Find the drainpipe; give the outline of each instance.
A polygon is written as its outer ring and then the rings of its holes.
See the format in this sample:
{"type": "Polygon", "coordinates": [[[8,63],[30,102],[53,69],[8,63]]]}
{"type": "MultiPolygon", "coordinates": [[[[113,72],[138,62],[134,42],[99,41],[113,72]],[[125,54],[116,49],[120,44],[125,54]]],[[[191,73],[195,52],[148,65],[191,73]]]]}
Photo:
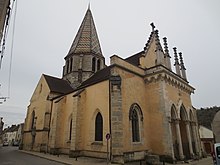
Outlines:
{"type": "Polygon", "coordinates": [[[49,125],[48,136],[47,147],[46,152],[48,153],[49,142],[50,140],[49,139],[50,131],[51,127],[50,129],[52,115],[53,103],[53,99],[50,99],[51,103],[50,114],[49,125]]]}
{"type": "MultiPolygon", "coordinates": [[[[111,83],[109,78],[109,132],[111,136],[111,83]]],[[[111,162],[112,152],[112,137],[110,137],[110,147],[109,145],[110,150],[109,153],[110,151],[109,155],[110,159],[111,162]]]]}

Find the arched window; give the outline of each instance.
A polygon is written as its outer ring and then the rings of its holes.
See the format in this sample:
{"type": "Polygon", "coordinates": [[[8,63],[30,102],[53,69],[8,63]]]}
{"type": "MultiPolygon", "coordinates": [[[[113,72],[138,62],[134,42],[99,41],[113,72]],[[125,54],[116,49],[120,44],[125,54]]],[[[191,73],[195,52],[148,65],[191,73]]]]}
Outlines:
{"type": "Polygon", "coordinates": [[[130,109],[129,118],[131,122],[132,136],[132,141],[135,142],[140,142],[140,128],[139,130],[140,124],[139,125],[141,119],[142,122],[143,120],[143,116],[142,112],[140,108],[137,104],[133,104],[130,109]]]}
{"type": "Polygon", "coordinates": [[[182,105],[180,109],[180,116],[181,120],[186,121],[188,120],[188,117],[185,107],[182,105]]]}
{"type": "Polygon", "coordinates": [[[97,64],[97,71],[100,70],[100,66],[101,68],[100,64],[101,65],[100,63],[100,59],[98,59],[97,64]]]}
{"type": "Polygon", "coordinates": [[[71,118],[69,125],[69,140],[71,140],[72,134],[72,120],[71,118]]]}
{"type": "Polygon", "coordinates": [[[94,56],[92,59],[92,71],[96,72],[95,71],[96,65],[96,60],[94,56]]]}
{"type": "Polygon", "coordinates": [[[100,112],[96,115],[95,124],[95,141],[103,141],[103,121],[101,113],[100,112]]]}
{"type": "Polygon", "coordinates": [[[134,108],[132,111],[132,117],[131,115],[132,120],[131,118],[132,126],[132,138],[133,142],[139,142],[140,141],[139,134],[139,123],[138,114],[136,110],[134,108]]]}
{"type": "Polygon", "coordinates": [[[69,60],[67,60],[66,63],[66,73],[69,73],[69,60]]]}
{"type": "Polygon", "coordinates": [[[70,58],[70,67],[69,71],[71,72],[72,71],[73,63],[73,58],[70,58]]]}

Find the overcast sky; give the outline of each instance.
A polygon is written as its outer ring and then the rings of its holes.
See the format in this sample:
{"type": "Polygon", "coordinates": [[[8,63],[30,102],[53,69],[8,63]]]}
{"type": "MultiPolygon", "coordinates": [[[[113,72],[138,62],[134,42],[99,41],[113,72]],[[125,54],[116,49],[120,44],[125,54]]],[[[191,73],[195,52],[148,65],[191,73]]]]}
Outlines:
{"type": "Polygon", "coordinates": [[[161,44],[163,37],[167,36],[169,49],[173,61],[173,47],[177,47],[177,50],[182,52],[186,68],[187,77],[191,85],[196,89],[194,94],[192,94],[192,105],[197,108],[215,106],[220,106],[220,84],[219,86],[220,76],[219,72],[220,50],[220,0],[186,0],[182,1],[172,0],[155,0],[151,1],[145,0],[112,0],[110,1],[104,0],[22,0],[17,0],[17,7],[12,65],[11,83],[9,87],[9,71],[11,47],[11,37],[13,21],[11,21],[5,54],[0,72],[0,97],[5,96],[11,97],[7,101],[0,105],[0,116],[4,117],[4,121],[6,125],[16,124],[24,121],[29,101],[42,73],[61,78],[64,62],[64,58],[67,54],[88,7],[89,1],[103,53],[107,64],[109,64],[109,57],[115,54],[123,58],[127,57],[143,50],[151,31],[150,23],[154,22],[157,30],[158,28],[161,44]]]}

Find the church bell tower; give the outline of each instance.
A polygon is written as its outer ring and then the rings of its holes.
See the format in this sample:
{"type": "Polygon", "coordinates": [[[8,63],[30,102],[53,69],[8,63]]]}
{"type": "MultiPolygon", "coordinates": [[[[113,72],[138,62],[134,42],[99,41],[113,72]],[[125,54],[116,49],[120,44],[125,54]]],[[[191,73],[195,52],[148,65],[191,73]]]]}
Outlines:
{"type": "Polygon", "coordinates": [[[87,11],[82,22],[80,27],[74,40],[67,55],[64,59],[65,59],[65,64],[63,68],[63,79],[69,81],[73,88],[77,88],[81,83],[90,77],[95,73],[105,67],[105,59],[102,53],[102,52],[94,22],[90,8],[88,7],[87,11]]]}

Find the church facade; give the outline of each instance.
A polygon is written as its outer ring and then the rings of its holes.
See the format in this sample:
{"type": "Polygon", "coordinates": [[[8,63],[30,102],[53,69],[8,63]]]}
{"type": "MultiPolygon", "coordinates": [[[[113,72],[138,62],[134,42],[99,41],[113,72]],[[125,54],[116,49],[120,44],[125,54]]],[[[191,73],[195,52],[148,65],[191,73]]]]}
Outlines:
{"type": "Polygon", "coordinates": [[[47,75],[42,75],[31,98],[27,111],[25,122],[23,138],[23,149],[44,152],[48,152],[52,154],[67,154],[71,157],[85,156],[105,158],[108,156],[111,162],[122,163],[129,161],[140,160],[144,159],[148,155],[154,154],[165,157],[168,161],[177,160],[191,159],[201,155],[201,150],[196,113],[191,101],[191,95],[195,90],[188,82],[182,54],[174,47],[175,73],[171,67],[171,56],[168,49],[167,39],[163,38],[164,46],[161,45],[158,32],[153,24],[151,24],[152,30],[148,40],[143,49],[143,50],[125,59],[116,55],[110,56],[110,66],[105,65],[105,57],[103,56],[91,10],[88,8],[77,34],[65,59],[62,78],[58,78],[47,75]]]}

